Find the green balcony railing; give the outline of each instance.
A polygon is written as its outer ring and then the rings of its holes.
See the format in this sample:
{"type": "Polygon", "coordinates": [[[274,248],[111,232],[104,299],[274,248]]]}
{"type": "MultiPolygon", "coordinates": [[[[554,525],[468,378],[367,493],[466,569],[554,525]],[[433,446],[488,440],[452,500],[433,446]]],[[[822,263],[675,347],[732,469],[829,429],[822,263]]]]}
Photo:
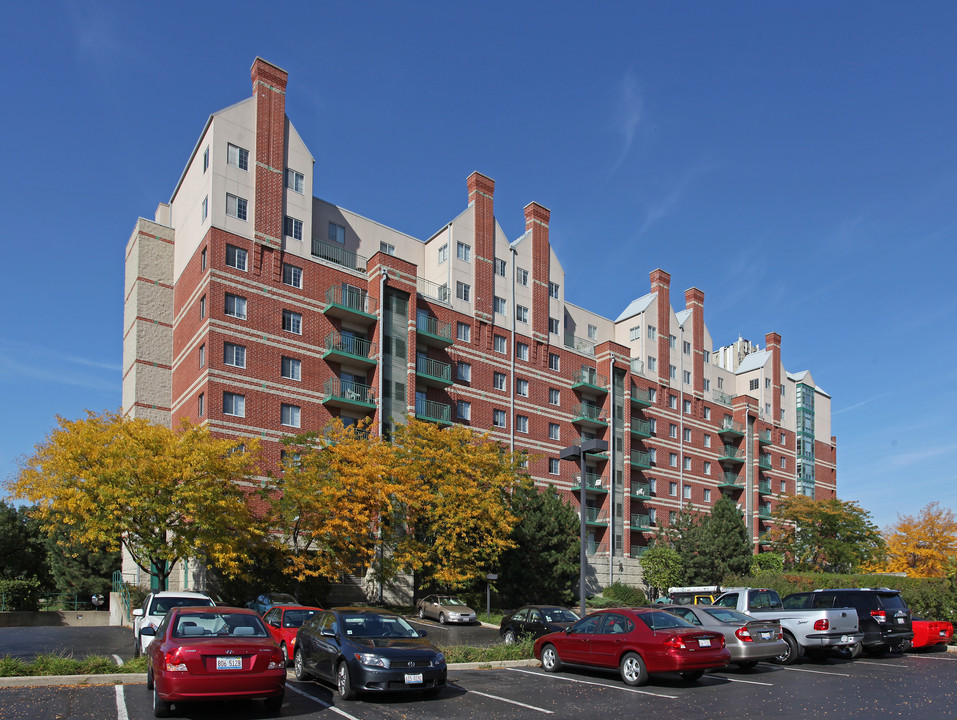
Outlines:
{"type": "Polygon", "coordinates": [[[758,434],[759,443],[763,445],[767,445],[772,444],[772,430],[761,430],[758,434]]]}
{"type": "Polygon", "coordinates": [[[631,434],[638,437],[649,438],[652,436],[652,428],[650,420],[631,418],[631,434]]]}
{"type": "Polygon", "coordinates": [[[572,422],[588,421],[598,424],[607,425],[607,416],[604,408],[588,403],[578,403],[572,409],[572,422]]]}
{"type": "Polygon", "coordinates": [[[420,335],[424,335],[439,341],[444,344],[452,344],[454,341],[452,323],[438,320],[438,318],[432,316],[428,316],[417,321],[417,331],[420,335]],[[424,318],[425,322],[421,322],[424,318]]]}
{"type": "Polygon", "coordinates": [[[650,528],[650,517],[646,514],[632,514],[630,519],[631,521],[631,528],[634,529],[645,530],[650,528]]]}
{"type": "Polygon", "coordinates": [[[721,488],[742,488],[738,475],[736,473],[726,472],[722,476],[718,486],[721,488]]]}
{"type": "Polygon", "coordinates": [[[332,331],[326,337],[323,343],[327,354],[340,355],[362,360],[373,360],[377,350],[377,344],[369,340],[351,335],[345,335],[337,331],[332,331]]]}
{"type": "Polygon", "coordinates": [[[587,355],[595,355],[595,343],[592,341],[577,337],[572,334],[566,333],[564,337],[564,343],[566,347],[587,355]]]}
{"type": "Polygon", "coordinates": [[[573,375],[572,382],[572,387],[577,388],[586,387],[603,392],[607,392],[608,388],[608,380],[607,376],[599,374],[594,368],[583,367],[573,375]]]}
{"type": "Polygon", "coordinates": [[[772,463],[770,454],[761,454],[759,457],[758,465],[760,469],[770,470],[772,467],[772,463]]]}
{"type": "Polygon", "coordinates": [[[640,388],[635,385],[632,385],[631,390],[631,401],[633,405],[644,408],[649,407],[653,404],[651,398],[651,393],[650,389],[644,389],[640,388]]]}
{"type": "Polygon", "coordinates": [[[343,247],[338,245],[328,243],[314,238],[312,241],[312,256],[332,262],[350,269],[362,272],[366,272],[367,264],[367,258],[347,250],[343,247]]]}
{"type": "Polygon", "coordinates": [[[585,515],[586,523],[591,524],[604,524],[606,521],[606,515],[604,511],[598,508],[585,507],[585,515]]]}
{"type": "Polygon", "coordinates": [[[650,548],[644,545],[632,545],[630,551],[631,557],[642,557],[650,548]]]}
{"type": "Polygon", "coordinates": [[[647,500],[651,498],[650,483],[632,482],[630,488],[630,494],[632,498],[643,500],[647,500]]]}
{"type": "Polygon", "coordinates": [[[758,511],[758,515],[759,519],[766,520],[770,520],[772,517],[772,512],[770,506],[766,505],[759,505],[758,511]]]}
{"type": "MultiPolygon", "coordinates": [[[[608,488],[602,475],[598,473],[592,473],[586,472],[585,477],[585,487],[586,491],[601,492],[608,493],[608,488]]],[[[575,485],[572,488],[573,491],[581,491],[580,477],[576,477],[575,485]]]]}
{"type": "Polygon", "coordinates": [[[420,276],[417,280],[417,292],[425,297],[444,303],[450,303],[450,290],[448,286],[444,284],[441,285],[425,279],[420,276]]]}
{"type": "Polygon", "coordinates": [[[758,490],[760,494],[771,494],[771,481],[763,479],[759,481],[758,490]]]}
{"type": "Polygon", "coordinates": [[[426,376],[446,384],[452,384],[451,364],[423,356],[416,356],[416,373],[421,376],[426,376]]]}
{"type": "Polygon", "coordinates": [[[442,424],[451,424],[451,405],[434,401],[417,398],[415,402],[415,413],[417,418],[436,422],[442,424]]]}
{"type": "Polygon", "coordinates": [[[743,423],[725,418],[722,422],[721,426],[719,430],[719,434],[726,435],[743,436],[745,433],[745,427],[743,423]]]}
{"type": "Polygon", "coordinates": [[[724,445],[719,455],[719,461],[744,462],[744,452],[734,446],[728,445],[724,445]]]}
{"type": "Polygon", "coordinates": [[[732,406],[733,399],[731,395],[718,390],[712,391],[712,396],[715,401],[728,407],[732,406]]]}
{"type": "Polygon", "coordinates": [[[375,298],[369,296],[366,291],[356,287],[347,285],[334,285],[325,292],[326,312],[331,309],[342,310],[373,317],[377,309],[377,302],[375,298]]]}
{"type": "Polygon", "coordinates": [[[630,453],[630,461],[631,465],[641,468],[648,469],[652,468],[651,463],[650,455],[647,451],[632,450],[630,453]]]}
{"type": "Polygon", "coordinates": [[[375,406],[376,401],[374,387],[352,381],[344,381],[338,378],[329,378],[323,385],[324,401],[332,399],[342,400],[359,405],[370,406],[375,406]]]}

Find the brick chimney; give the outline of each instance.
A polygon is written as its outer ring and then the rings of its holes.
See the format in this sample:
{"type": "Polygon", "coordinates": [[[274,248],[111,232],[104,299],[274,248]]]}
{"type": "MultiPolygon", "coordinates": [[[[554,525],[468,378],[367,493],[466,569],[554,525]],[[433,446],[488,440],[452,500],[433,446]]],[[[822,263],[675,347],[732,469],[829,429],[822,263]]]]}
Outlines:
{"type": "Polygon", "coordinates": [[[251,75],[253,95],[256,99],[255,197],[255,240],[280,247],[282,242],[283,222],[283,205],[285,126],[285,93],[289,73],[257,56],[251,68],[251,75]]]}
{"type": "MultiPolygon", "coordinates": [[[[474,206],[474,236],[473,241],[474,297],[473,304],[476,317],[485,322],[491,322],[493,318],[495,239],[495,221],[493,207],[495,181],[480,173],[474,172],[467,178],[468,196],[469,204],[474,206]]],[[[454,257],[457,248],[449,248],[450,256],[454,257]]]]}
{"type": "Polygon", "coordinates": [[[778,333],[770,332],[765,335],[765,341],[767,349],[771,352],[772,394],[772,411],[773,415],[772,420],[773,424],[780,425],[781,403],[781,361],[780,357],[781,349],[781,337],[778,333]]]}
{"type": "Polygon", "coordinates": [[[653,270],[650,274],[651,292],[657,293],[657,356],[659,381],[665,384],[670,384],[670,346],[669,342],[671,310],[670,299],[670,274],[660,268],[653,270]]]}
{"type": "MultiPolygon", "coordinates": [[[[693,390],[696,395],[703,396],[704,388],[704,347],[704,328],[703,313],[704,293],[699,289],[693,287],[685,291],[685,297],[686,309],[691,310],[692,327],[690,340],[692,347],[692,357],[693,390]]],[[[678,349],[683,353],[683,348],[678,349]]]]}
{"type": "Polygon", "coordinates": [[[548,294],[550,263],[549,228],[550,211],[539,203],[531,202],[524,208],[526,231],[531,233],[531,245],[532,265],[531,270],[532,292],[532,319],[531,330],[533,339],[548,343],[549,338],[549,298],[548,294]]]}

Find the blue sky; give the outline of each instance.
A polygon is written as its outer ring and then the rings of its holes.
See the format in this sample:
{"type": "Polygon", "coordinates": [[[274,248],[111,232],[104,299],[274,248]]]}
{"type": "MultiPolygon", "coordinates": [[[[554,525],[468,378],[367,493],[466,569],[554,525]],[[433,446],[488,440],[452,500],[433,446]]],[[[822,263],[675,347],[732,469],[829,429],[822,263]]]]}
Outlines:
{"type": "Polygon", "coordinates": [[[208,115],[250,95],[249,66],[258,54],[290,72],[286,111],[316,158],[315,194],[417,237],[425,238],[466,207],[466,176],[476,169],[496,179],[495,214],[512,239],[524,230],[522,207],[534,200],[551,209],[551,240],[567,271],[566,298],[611,318],[648,289],[648,273],[658,266],[670,271],[677,305],[688,286],[704,290],[706,319],[717,345],[779,331],[787,370],[808,370],[833,399],[840,497],[859,500],[882,527],[934,500],[957,510],[955,234],[957,230],[957,4],[932,2],[688,3],[282,3],[171,3],[53,2],[7,6],[0,27],[0,57],[5,72],[0,213],[4,254],[0,287],[0,479],[14,472],[16,459],[42,440],[58,415],[120,407],[124,247],[138,216],[152,218],[157,203],[167,201],[208,115]]]}

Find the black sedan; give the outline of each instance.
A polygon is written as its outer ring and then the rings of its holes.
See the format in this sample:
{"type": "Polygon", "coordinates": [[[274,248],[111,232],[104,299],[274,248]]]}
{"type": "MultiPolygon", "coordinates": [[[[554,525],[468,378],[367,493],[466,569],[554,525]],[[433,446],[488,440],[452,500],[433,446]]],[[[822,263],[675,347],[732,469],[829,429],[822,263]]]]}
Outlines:
{"type": "Polygon", "coordinates": [[[527,605],[504,617],[501,623],[499,633],[506,644],[512,644],[523,637],[537,638],[545,634],[563,630],[579,620],[579,616],[575,612],[561,607],[546,605],[527,605]]]}
{"type": "Polygon", "coordinates": [[[446,683],[447,667],[444,655],[425,638],[426,632],[416,630],[403,618],[397,614],[375,608],[355,607],[341,607],[327,610],[310,618],[299,630],[295,645],[294,663],[296,678],[301,681],[318,678],[335,684],[342,700],[353,700],[359,692],[421,691],[428,695],[436,694],[446,683]]]}

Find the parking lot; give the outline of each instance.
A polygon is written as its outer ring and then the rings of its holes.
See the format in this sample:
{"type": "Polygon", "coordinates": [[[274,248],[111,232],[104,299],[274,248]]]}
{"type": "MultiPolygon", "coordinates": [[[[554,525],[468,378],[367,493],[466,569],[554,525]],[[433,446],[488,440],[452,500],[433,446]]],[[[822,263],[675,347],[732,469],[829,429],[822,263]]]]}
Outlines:
{"type": "MultiPolygon", "coordinates": [[[[577,670],[550,674],[537,667],[466,670],[450,669],[450,685],[434,700],[399,695],[368,697],[356,702],[341,703],[329,687],[314,683],[289,682],[280,718],[320,717],[371,720],[510,718],[560,718],[645,716],[695,720],[706,718],[805,718],[812,717],[865,718],[907,717],[924,719],[957,717],[957,655],[950,653],[921,653],[844,661],[806,662],[790,667],[762,664],[749,673],[733,669],[706,674],[698,683],[687,683],[675,677],[653,676],[647,687],[627,688],[616,675],[577,670]]],[[[0,717],[4,720],[69,720],[76,718],[139,720],[152,717],[150,695],[142,683],[123,686],[0,688],[0,717]]],[[[276,717],[265,712],[260,702],[196,704],[174,709],[174,716],[203,720],[246,719],[276,717]]]]}

